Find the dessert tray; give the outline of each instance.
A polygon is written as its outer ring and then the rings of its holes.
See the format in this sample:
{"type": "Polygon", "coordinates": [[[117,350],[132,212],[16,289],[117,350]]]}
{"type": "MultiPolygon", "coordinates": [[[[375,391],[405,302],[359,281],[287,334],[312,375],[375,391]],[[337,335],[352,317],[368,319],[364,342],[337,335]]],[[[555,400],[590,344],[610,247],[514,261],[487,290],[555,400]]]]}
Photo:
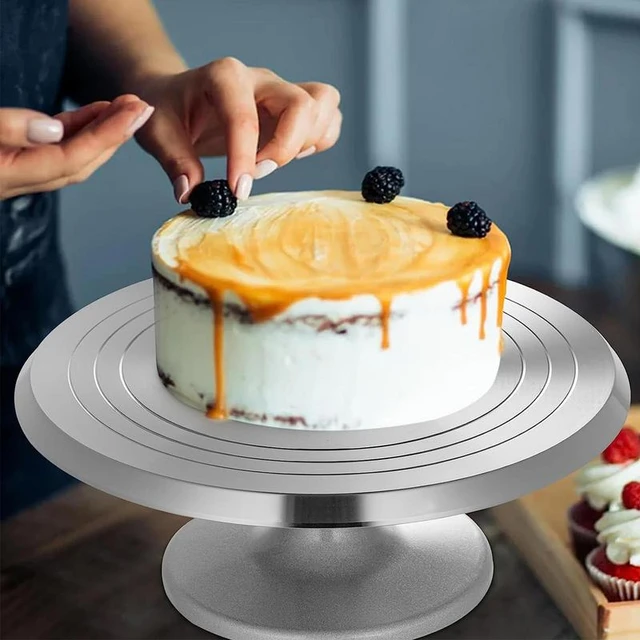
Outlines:
{"type": "MultiPolygon", "coordinates": [[[[640,638],[640,602],[609,602],[604,594],[589,578],[587,573],[572,552],[568,535],[567,510],[577,499],[573,476],[568,476],[560,481],[515,501],[494,508],[492,512],[500,527],[521,552],[531,569],[572,624],[583,640],[635,640],[640,638]]],[[[626,422],[640,432],[640,405],[634,405],[626,422]]]]}
{"type": "Polygon", "coordinates": [[[152,284],[148,280],[111,294],[76,313],[46,338],[24,367],[16,388],[16,407],[21,425],[32,444],[56,465],[90,485],[136,503],[195,518],[176,533],[165,553],[161,573],[168,598],[188,620],[227,639],[410,640],[437,631],[465,615],[480,602],[492,581],[493,563],[487,539],[465,513],[507,502],[566,476],[603,450],[622,427],[630,404],[629,383],[621,362],[600,334],[573,311],[531,289],[510,281],[504,311],[504,353],[496,384],[478,402],[450,416],[425,423],[354,431],[310,431],[258,426],[236,421],[213,422],[173,398],[163,387],[155,370],[152,284]]]}

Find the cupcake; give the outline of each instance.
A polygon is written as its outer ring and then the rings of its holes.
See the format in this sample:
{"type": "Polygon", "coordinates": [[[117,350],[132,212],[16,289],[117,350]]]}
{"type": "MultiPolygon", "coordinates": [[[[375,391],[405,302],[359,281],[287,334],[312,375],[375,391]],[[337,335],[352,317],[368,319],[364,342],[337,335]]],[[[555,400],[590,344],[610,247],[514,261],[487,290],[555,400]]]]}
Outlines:
{"type": "Polygon", "coordinates": [[[598,542],[602,545],[589,553],[586,560],[586,567],[592,579],[602,590],[610,601],[640,600],[640,481],[635,481],[627,484],[622,491],[622,505],[615,505],[594,524],[598,534],[598,542]]]}
{"type": "Polygon", "coordinates": [[[571,507],[568,514],[570,535],[574,552],[580,562],[584,562],[588,554],[598,546],[595,524],[612,504],[620,502],[623,487],[629,482],[640,478],[640,435],[631,428],[625,426],[614,440],[603,452],[599,461],[591,463],[580,470],[576,477],[577,492],[582,499],[571,507]]]}

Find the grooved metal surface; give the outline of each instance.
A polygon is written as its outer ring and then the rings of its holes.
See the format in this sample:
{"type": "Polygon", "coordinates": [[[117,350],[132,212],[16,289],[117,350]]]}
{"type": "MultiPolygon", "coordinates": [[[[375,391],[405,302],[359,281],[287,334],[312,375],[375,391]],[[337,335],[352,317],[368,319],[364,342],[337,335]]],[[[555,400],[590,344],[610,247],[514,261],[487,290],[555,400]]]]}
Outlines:
{"type": "Polygon", "coordinates": [[[490,392],[469,408],[436,421],[366,430],[321,432],[259,426],[236,421],[214,422],[172,397],[159,382],[155,369],[152,286],[148,280],[107,296],[75,314],[44,341],[24,368],[15,394],[20,422],[32,443],[55,464],[89,484],[141,504],[193,517],[256,525],[305,526],[402,523],[449,516],[498,504],[550,483],[574,470],[604,448],[623,424],[630,401],[628,381],[622,365],[600,334],[578,315],[544,295],[510,281],[508,286],[504,325],[505,351],[498,377],[490,392]]]}

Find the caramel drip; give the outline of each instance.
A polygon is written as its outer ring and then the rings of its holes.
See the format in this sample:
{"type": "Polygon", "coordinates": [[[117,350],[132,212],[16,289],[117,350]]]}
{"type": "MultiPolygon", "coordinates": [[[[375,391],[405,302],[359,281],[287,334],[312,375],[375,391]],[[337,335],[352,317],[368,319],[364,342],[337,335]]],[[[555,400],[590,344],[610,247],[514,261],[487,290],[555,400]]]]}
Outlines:
{"type": "Polygon", "coordinates": [[[389,334],[389,330],[391,310],[391,300],[385,299],[380,299],[381,309],[381,313],[380,320],[381,318],[382,336],[382,349],[388,349],[390,345],[389,334]]]}
{"type": "Polygon", "coordinates": [[[505,257],[502,262],[498,282],[498,302],[497,325],[502,328],[503,318],[504,302],[506,294],[508,270],[509,264],[509,257],[505,257]]]}
{"type": "Polygon", "coordinates": [[[484,340],[486,336],[487,303],[488,293],[490,286],[490,270],[486,269],[482,275],[482,287],[480,296],[481,310],[479,337],[480,340],[484,340]]]}
{"type": "Polygon", "coordinates": [[[226,405],[226,384],[224,364],[224,306],[222,293],[218,292],[210,292],[213,315],[214,373],[215,379],[215,395],[213,407],[207,413],[207,417],[214,419],[224,419],[228,417],[228,413],[226,405]]]}
{"type": "Polygon", "coordinates": [[[504,303],[506,295],[508,271],[510,260],[510,255],[508,255],[503,257],[500,270],[498,282],[498,300],[497,321],[497,325],[500,330],[499,353],[502,354],[504,350],[504,336],[502,331],[504,312],[504,303]]]}
{"type": "Polygon", "coordinates": [[[467,308],[469,292],[471,283],[471,277],[467,277],[463,280],[458,282],[458,287],[460,291],[461,297],[460,308],[461,324],[466,326],[467,322],[467,308]]]}

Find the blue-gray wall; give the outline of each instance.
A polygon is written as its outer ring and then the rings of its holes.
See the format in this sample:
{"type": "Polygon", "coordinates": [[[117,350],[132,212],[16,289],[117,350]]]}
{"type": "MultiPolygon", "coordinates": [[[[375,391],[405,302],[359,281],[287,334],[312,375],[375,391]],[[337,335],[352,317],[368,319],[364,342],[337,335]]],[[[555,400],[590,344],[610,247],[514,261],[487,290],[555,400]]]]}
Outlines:
{"type": "MultiPolygon", "coordinates": [[[[552,191],[553,20],[550,0],[409,0],[407,36],[408,58],[408,174],[412,195],[448,202],[471,198],[480,201],[510,236],[513,248],[513,274],[548,274],[552,247],[551,209],[552,191]]],[[[230,54],[250,64],[270,67],[289,80],[319,80],[335,84],[342,92],[345,119],[342,139],[333,151],[295,163],[256,184],[256,192],[316,188],[357,188],[368,165],[366,130],[366,37],[368,0],[157,0],[156,5],[175,43],[192,66],[230,54]]],[[[80,306],[116,289],[149,276],[149,239],[159,224],[177,211],[168,181],[152,159],[130,143],[87,183],[67,190],[63,193],[62,234],[75,301],[80,306]]],[[[611,22],[596,25],[594,110],[596,125],[594,144],[595,169],[640,161],[640,28],[611,22]]],[[[223,175],[224,165],[219,159],[205,162],[209,178],[223,175]]]]}

